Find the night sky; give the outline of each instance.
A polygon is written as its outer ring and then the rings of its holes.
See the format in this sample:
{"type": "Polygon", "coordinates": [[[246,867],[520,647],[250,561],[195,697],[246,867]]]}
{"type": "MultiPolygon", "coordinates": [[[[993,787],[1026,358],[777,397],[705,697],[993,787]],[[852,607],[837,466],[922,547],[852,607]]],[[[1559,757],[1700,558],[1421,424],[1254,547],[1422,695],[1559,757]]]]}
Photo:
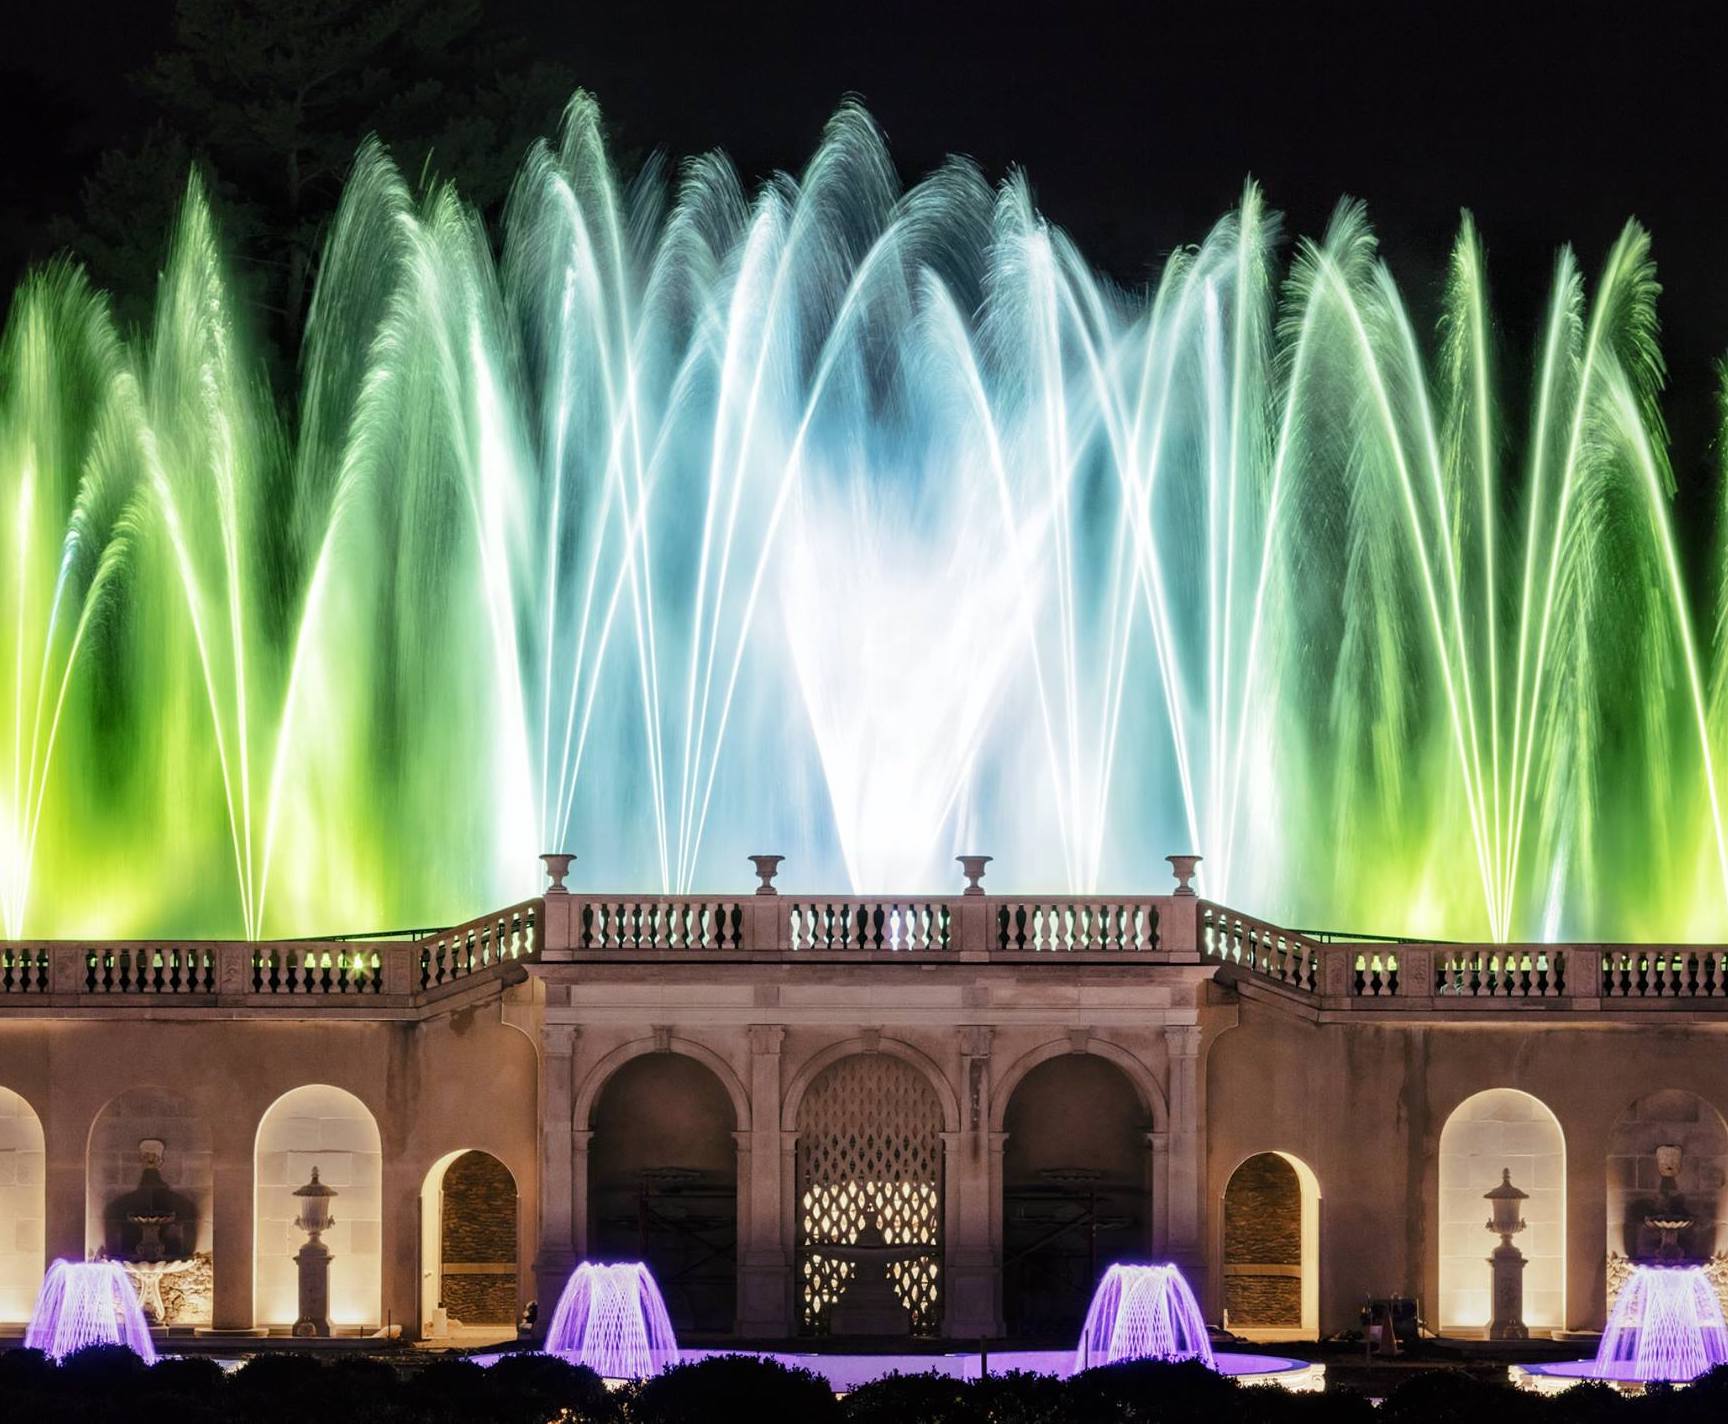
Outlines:
{"type": "MultiPolygon", "coordinates": [[[[1046,214],[1071,231],[1096,264],[1127,284],[1145,281],[1171,246],[1200,239],[1253,173],[1296,232],[1317,233],[1340,194],[1363,197],[1417,312],[1429,317],[1460,208],[1473,209],[1486,237],[1502,332],[1512,352],[1527,352],[1557,245],[1570,240],[1592,273],[1627,216],[1652,227],[1662,279],[1675,459],[1686,505],[1709,511],[1714,434],[1714,361],[1727,351],[1728,110],[1723,75],[1728,22],[1720,5],[1664,3],[1335,4],[1079,4],[1027,6],[921,3],[552,4],[541,0],[487,0],[492,17],[563,60],[601,100],[627,147],[681,153],[721,145],[747,175],[800,166],[840,97],[859,94],[883,126],[907,178],[954,151],[972,155],[994,176],[1016,163],[1028,170],[1046,214]]],[[[0,194],[14,232],[69,204],[95,152],[148,119],[125,79],[169,34],[168,0],[58,0],[9,16],[0,62],[7,161],[0,194]]]]}

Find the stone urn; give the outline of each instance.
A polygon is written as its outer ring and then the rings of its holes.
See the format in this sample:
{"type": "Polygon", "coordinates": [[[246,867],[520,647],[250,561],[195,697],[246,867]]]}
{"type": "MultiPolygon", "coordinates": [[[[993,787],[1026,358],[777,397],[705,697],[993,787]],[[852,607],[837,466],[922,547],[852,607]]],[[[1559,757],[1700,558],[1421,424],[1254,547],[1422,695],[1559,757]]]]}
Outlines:
{"type": "Polygon", "coordinates": [[[578,857],[568,853],[547,853],[540,856],[549,880],[546,894],[568,894],[565,879],[571,866],[578,857]]]}
{"type": "Polygon", "coordinates": [[[333,1224],[330,1202],[339,1193],[320,1181],[318,1166],[314,1166],[308,1183],[292,1193],[300,1205],[294,1225],[308,1234],[308,1241],[299,1248],[295,1258],[298,1272],[298,1315],[292,1332],[295,1337],[326,1337],[330,1335],[329,1310],[329,1271],[332,1254],[320,1237],[333,1224]]]}
{"type": "Polygon", "coordinates": [[[1528,1338],[1528,1329],[1522,1318],[1524,1272],[1527,1262],[1520,1249],[1513,1244],[1512,1237],[1526,1228],[1521,1205],[1529,1195],[1510,1182],[1510,1168],[1503,1168],[1502,1182],[1484,1194],[1491,1205],[1491,1217],[1485,1228],[1501,1237],[1489,1260],[1492,1283],[1492,1315],[1488,1332],[1490,1340],[1523,1340],[1528,1338]]]}
{"type": "Polygon", "coordinates": [[[968,883],[962,894],[969,896],[982,896],[984,892],[981,882],[987,865],[993,860],[993,856],[972,854],[955,856],[968,883]]]}
{"type": "Polygon", "coordinates": [[[754,894],[768,896],[778,894],[773,882],[785,857],[777,854],[753,854],[748,857],[752,864],[760,882],[754,894]]]}
{"type": "Polygon", "coordinates": [[[1177,883],[1174,894],[1178,896],[1193,896],[1197,893],[1191,883],[1197,867],[1204,857],[1196,854],[1173,854],[1166,857],[1171,866],[1174,877],[1177,883]]]}

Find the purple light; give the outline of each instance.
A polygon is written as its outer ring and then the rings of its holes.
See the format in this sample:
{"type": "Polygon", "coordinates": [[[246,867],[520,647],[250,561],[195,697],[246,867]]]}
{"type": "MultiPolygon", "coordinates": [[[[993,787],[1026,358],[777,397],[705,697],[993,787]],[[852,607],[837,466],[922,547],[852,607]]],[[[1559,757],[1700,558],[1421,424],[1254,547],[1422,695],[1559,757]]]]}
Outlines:
{"type": "Polygon", "coordinates": [[[150,1332],[131,1281],[118,1263],[101,1261],[73,1262],[58,1260],[49,1268],[24,1338],[26,1348],[39,1349],[56,1361],[89,1345],[116,1344],[130,1349],[150,1365],[157,1359],[150,1332]]]}
{"type": "Polygon", "coordinates": [[[1728,1363],[1728,1333],[1719,1299],[1702,1267],[1637,1267],[1618,1297],[1590,1373],[1597,1378],[1686,1381],[1719,1364],[1728,1363]]]}
{"type": "Polygon", "coordinates": [[[548,1329],[545,1350],[594,1369],[602,1377],[614,1379],[644,1378],[679,1362],[679,1352],[664,1301],[648,1268],[640,1263],[583,1263],[573,1272],[562,1293],[548,1329]]]}
{"type": "Polygon", "coordinates": [[[1187,1283],[1174,1265],[1116,1265],[1111,1266],[1095,1291],[1074,1358],[1074,1371],[1122,1360],[1146,1358],[1169,1360],[1198,1359],[1209,1368],[1217,1369],[1204,1320],[1187,1283]]]}

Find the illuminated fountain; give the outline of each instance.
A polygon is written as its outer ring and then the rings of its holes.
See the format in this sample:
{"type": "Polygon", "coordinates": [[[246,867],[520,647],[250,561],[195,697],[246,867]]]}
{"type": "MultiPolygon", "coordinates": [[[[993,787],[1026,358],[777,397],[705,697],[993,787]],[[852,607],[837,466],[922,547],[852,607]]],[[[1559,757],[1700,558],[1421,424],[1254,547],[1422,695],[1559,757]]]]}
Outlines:
{"type": "Polygon", "coordinates": [[[567,1282],[548,1327],[545,1351],[589,1367],[606,1379],[641,1379],[679,1362],[680,1353],[661,1293],[649,1269],[641,1263],[581,1263],[567,1282]]]}
{"type": "Polygon", "coordinates": [[[1207,1328],[1191,1290],[1175,1265],[1111,1265],[1094,1293],[1075,1354],[1075,1371],[1128,1359],[1198,1360],[1210,1368],[1217,1368],[1207,1328]]]}
{"type": "Polygon", "coordinates": [[[133,340],[74,270],[45,268],[18,290],[0,355],[0,936],[311,933],[349,924],[440,924],[528,893],[537,851],[572,845],[601,884],[676,891],[722,883],[767,836],[803,883],[911,893],[949,885],[950,856],[988,843],[1002,889],[1140,889],[1170,843],[1205,851],[1203,892],[1292,923],[1361,922],[1460,936],[1666,937],[1728,928],[1715,760],[1728,678],[1711,676],[1673,543],[1648,236],[1629,225],[1592,288],[1565,251],[1532,350],[1532,410],[1507,422],[1482,241],[1467,222],[1455,246],[1437,342],[1420,336],[1358,205],[1288,251],[1257,187],[1143,291],[1120,290],[1039,215],[1022,176],[996,185],[959,159],[906,190],[870,117],[843,107],[803,171],[748,190],[721,154],[626,183],[611,166],[596,105],[579,96],[558,138],[527,155],[494,246],[479,216],[447,187],[416,195],[376,143],[358,154],[319,265],[289,429],[263,390],[209,207],[195,183],[162,272],[154,324],[133,340]],[[1642,858],[1654,828],[1674,853],[1642,858]],[[1639,855],[1638,876],[1598,874],[1639,855]],[[400,826],[428,828],[402,856],[400,826]]]}
{"type": "MultiPolygon", "coordinates": [[[[553,1315],[543,1347],[546,1352],[587,1365],[607,1379],[644,1378],[670,1365],[721,1355],[751,1354],[817,1373],[842,1393],[890,1374],[932,1373],[962,1379],[1022,1371],[1064,1376],[1095,1366],[1138,1359],[1195,1360],[1242,1383],[1273,1384],[1298,1392],[1324,1389],[1324,1366],[1278,1356],[1214,1351],[1193,1294],[1174,1265],[1113,1265],[1099,1284],[1078,1350],[1011,1350],[931,1354],[879,1349],[860,1353],[679,1349],[657,1284],[646,1265],[582,1263],[570,1277],[553,1315]]],[[[484,1353],[473,1358],[488,1365],[500,1356],[484,1353]]]]}
{"type": "Polygon", "coordinates": [[[120,1263],[107,1261],[68,1262],[54,1261],[45,1278],[24,1337],[25,1347],[39,1350],[56,1360],[91,1345],[118,1345],[127,1347],[147,1363],[155,1363],[156,1353],[147,1322],[132,1284],[120,1263]]]}
{"type": "Polygon", "coordinates": [[[1715,1287],[1704,1267],[1636,1265],[1620,1291],[1594,1360],[1515,1367],[1512,1375],[1518,1382],[1549,1392],[1588,1378],[1632,1385],[1658,1381],[1682,1383],[1728,1361],[1728,1329],[1715,1287]]]}

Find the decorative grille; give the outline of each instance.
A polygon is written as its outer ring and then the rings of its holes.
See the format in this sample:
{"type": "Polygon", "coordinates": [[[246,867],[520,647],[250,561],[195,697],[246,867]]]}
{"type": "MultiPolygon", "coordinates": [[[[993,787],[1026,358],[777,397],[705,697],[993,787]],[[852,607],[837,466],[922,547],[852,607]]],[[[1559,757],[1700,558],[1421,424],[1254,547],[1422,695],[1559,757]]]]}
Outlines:
{"type": "Polygon", "coordinates": [[[911,1313],[913,1333],[933,1336],[939,1329],[938,1291],[941,1255],[941,1109],[934,1092],[920,1072],[888,1054],[860,1054],[840,1060],[817,1077],[801,1102],[798,1118],[797,1169],[800,1208],[798,1230],[803,1329],[826,1334],[829,1308],[844,1292],[856,1266],[821,1255],[821,1243],[852,1244],[866,1227],[877,1224],[887,1245],[922,1244],[929,1250],[889,1266],[897,1294],[911,1313]]]}

